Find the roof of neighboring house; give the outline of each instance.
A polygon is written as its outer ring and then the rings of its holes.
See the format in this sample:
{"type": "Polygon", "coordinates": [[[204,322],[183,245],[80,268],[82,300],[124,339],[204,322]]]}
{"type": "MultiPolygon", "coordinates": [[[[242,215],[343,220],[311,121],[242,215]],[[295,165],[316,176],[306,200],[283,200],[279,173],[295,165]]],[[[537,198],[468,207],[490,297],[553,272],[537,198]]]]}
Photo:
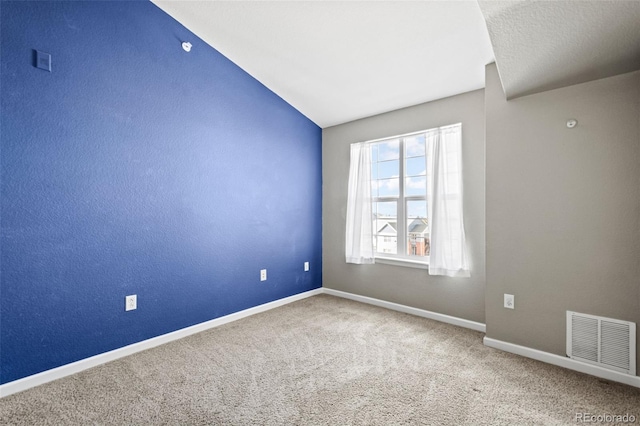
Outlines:
{"type": "Polygon", "coordinates": [[[378,234],[383,234],[386,232],[392,235],[396,235],[397,233],[397,223],[395,222],[387,222],[378,230],[378,234]]]}
{"type": "Polygon", "coordinates": [[[428,228],[428,224],[427,219],[421,218],[416,218],[409,226],[409,232],[412,233],[422,233],[426,232],[428,228]]]}

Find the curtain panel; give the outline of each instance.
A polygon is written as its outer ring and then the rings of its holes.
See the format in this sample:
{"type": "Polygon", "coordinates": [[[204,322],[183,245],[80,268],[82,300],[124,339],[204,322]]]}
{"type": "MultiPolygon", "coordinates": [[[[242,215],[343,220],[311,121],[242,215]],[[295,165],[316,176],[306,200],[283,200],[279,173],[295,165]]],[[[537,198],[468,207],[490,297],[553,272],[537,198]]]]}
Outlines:
{"type": "Polygon", "coordinates": [[[441,275],[453,277],[469,277],[470,273],[463,219],[463,199],[461,145],[461,124],[426,131],[427,154],[427,193],[428,215],[430,231],[430,250],[429,275],[441,275]]]}
{"type": "Polygon", "coordinates": [[[346,221],[346,263],[371,264],[375,263],[373,240],[373,230],[371,176],[371,145],[367,143],[356,143],[351,145],[350,164],[346,221]]]}

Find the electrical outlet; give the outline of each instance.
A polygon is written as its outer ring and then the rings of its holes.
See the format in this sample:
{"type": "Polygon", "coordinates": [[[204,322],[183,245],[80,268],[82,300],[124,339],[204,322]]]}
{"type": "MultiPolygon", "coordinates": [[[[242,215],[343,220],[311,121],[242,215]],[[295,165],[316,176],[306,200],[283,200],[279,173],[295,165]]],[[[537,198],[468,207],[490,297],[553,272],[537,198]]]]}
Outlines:
{"type": "Polygon", "coordinates": [[[515,296],[510,294],[504,294],[504,308],[513,309],[515,308],[515,296]]]}
{"type": "Polygon", "coordinates": [[[260,281],[266,281],[267,279],[267,271],[266,269],[262,269],[260,272],[260,281]]]}
{"type": "Polygon", "coordinates": [[[309,262],[304,262],[304,271],[309,271],[309,262]]]}
{"type": "Polygon", "coordinates": [[[137,309],[137,295],[130,295],[125,297],[125,311],[129,311],[137,309]]]}

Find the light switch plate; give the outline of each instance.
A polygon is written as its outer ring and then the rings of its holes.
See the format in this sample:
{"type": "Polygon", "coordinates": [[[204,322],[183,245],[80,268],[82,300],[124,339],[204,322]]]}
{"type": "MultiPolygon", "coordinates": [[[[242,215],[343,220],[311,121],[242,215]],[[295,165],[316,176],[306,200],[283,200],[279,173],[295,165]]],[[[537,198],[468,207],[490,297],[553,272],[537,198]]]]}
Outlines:
{"type": "Polygon", "coordinates": [[[43,52],[39,51],[36,51],[36,67],[40,69],[42,69],[46,71],[51,72],[51,55],[48,53],[43,52]]]}

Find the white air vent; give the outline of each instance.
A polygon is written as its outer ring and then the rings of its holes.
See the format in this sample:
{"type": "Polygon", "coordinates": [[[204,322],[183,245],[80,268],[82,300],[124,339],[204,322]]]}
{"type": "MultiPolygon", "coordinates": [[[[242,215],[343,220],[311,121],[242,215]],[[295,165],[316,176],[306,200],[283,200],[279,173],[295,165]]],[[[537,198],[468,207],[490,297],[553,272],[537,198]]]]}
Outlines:
{"type": "Polygon", "coordinates": [[[636,324],[624,321],[567,311],[567,356],[571,358],[635,376],[636,372],[636,324]]]}

